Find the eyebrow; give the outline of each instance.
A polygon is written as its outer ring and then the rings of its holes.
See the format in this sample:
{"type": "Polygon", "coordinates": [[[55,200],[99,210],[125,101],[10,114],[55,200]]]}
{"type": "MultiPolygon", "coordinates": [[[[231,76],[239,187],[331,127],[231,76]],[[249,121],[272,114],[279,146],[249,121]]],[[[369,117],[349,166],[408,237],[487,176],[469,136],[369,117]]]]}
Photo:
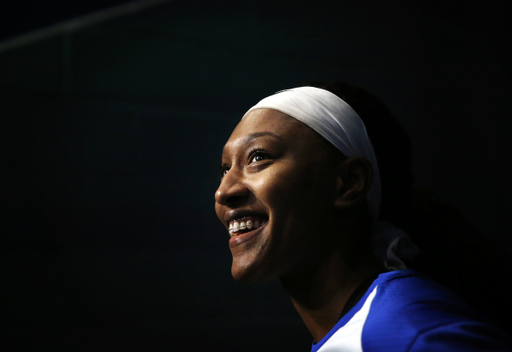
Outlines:
{"type": "MultiPolygon", "coordinates": [[[[275,138],[281,141],[284,141],[284,139],[278,135],[272,132],[268,131],[263,131],[261,132],[255,132],[247,135],[243,137],[242,138],[238,143],[242,144],[246,144],[254,140],[255,139],[266,136],[270,136],[275,138]]],[[[225,147],[222,151],[224,152],[225,147]]]]}
{"type": "Polygon", "coordinates": [[[244,142],[248,142],[257,138],[264,136],[271,136],[280,140],[283,140],[282,137],[281,137],[274,133],[269,131],[264,131],[262,132],[256,132],[248,135],[243,138],[244,142]]]}

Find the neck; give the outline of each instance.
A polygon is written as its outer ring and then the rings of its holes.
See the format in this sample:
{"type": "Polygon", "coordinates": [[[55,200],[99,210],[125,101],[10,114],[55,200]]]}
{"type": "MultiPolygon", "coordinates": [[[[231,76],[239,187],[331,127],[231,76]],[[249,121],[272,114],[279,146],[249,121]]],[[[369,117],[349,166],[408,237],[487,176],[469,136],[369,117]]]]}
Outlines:
{"type": "Polygon", "coordinates": [[[280,278],[283,287],[290,297],[297,311],[316,342],[320,341],[336,324],[350,296],[363,281],[373,274],[383,271],[382,266],[378,264],[371,252],[353,254],[348,257],[336,250],[315,265],[292,275],[280,278]]]}

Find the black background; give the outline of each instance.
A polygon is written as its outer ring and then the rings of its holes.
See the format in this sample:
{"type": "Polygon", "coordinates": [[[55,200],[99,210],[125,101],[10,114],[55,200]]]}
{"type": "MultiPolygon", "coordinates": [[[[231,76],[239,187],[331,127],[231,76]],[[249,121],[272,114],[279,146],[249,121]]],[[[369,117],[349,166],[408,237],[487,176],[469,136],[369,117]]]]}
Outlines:
{"type": "Polygon", "coordinates": [[[510,11],[505,1],[393,2],[279,2],[247,1],[169,1],[134,13],[7,48],[6,42],[63,21],[121,5],[124,1],[20,2],[2,7],[0,53],[0,136],[3,180],[1,186],[2,329],[3,350],[21,350],[48,347],[55,350],[116,350],[127,349],[166,350],[219,348],[232,351],[308,351],[311,338],[277,282],[248,286],[232,282],[228,236],[214,215],[213,195],[219,181],[217,172],[222,146],[244,111],[266,95],[313,80],[342,80],[362,87],[382,99],[402,123],[413,139],[416,186],[433,190],[443,200],[454,205],[485,234],[510,252],[509,222],[511,187],[509,123],[511,87],[510,11]]]}

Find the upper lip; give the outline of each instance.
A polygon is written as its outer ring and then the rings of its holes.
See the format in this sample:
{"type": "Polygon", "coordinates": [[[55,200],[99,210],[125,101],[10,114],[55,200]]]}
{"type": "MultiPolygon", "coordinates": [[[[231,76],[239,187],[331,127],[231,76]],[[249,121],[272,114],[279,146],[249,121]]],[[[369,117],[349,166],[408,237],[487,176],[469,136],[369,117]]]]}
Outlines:
{"type": "Polygon", "coordinates": [[[225,222],[227,227],[229,227],[229,223],[232,221],[240,219],[247,216],[255,216],[264,218],[268,218],[267,214],[260,212],[249,210],[240,209],[237,209],[226,212],[224,215],[224,220],[225,222]]]}

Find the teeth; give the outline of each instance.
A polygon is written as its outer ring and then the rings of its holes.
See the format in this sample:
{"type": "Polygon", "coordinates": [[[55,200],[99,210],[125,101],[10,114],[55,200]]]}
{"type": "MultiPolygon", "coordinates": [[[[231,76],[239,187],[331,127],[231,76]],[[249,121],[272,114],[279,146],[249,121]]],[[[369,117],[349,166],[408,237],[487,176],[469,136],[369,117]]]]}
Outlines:
{"type": "Polygon", "coordinates": [[[229,223],[229,228],[228,230],[231,237],[238,235],[242,230],[250,230],[259,228],[262,224],[263,223],[258,220],[254,220],[253,218],[249,217],[245,218],[244,216],[243,221],[239,220],[233,221],[229,223]]]}

